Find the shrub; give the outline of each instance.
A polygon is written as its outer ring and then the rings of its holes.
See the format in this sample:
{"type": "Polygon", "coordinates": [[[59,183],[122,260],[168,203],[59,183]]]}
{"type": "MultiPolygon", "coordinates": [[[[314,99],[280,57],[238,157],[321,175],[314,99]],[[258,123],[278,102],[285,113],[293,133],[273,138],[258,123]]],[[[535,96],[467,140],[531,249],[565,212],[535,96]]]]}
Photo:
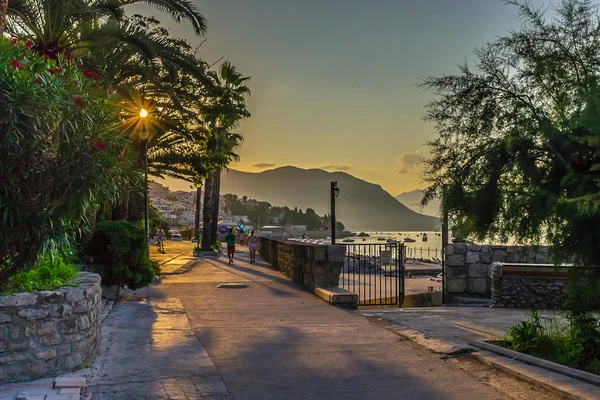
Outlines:
{"type": "Polygon", "coordinates": [[[125,161],[121,150],[128,138],[116,129],[117,114],[113,100],[91,75],[79,72],[75,61],[68,61],[61,57],[50,59],[31,51],[31,46],[0,36],[0,284],[19,271],[25,271],[35,266],[39,256],[60,246],[73,243],[73,238],[86,224],[85,216],[93,202],[104,196],[113,196],[124,186],[125,178],[123,164],[134,164],[133,160],[125,161]]]}
{"type": "Polygon", "coordinates": [[[3,286],[1,291],[8,294],[13,293],[29,292],[43,290],[52,290],[68,284],[77,274],[78,269],[73,265],[67,262],[61,257],[53,257],[47,256],[38,263],[32,270],[25,272],[21,272],[11,276],[3,286]]]}
{"type": "Polygon", "coordinates": [[[133,289],[147,286],[159,272],[158,264],[148,260],[147,245],[144,229],[132,223],[125,221],[104,221],[97,224],[94,233],[84,249],[84,260],[91,265],[95,272],[101,275],[103,285],[109,286],[116,285],[133,289]]]}

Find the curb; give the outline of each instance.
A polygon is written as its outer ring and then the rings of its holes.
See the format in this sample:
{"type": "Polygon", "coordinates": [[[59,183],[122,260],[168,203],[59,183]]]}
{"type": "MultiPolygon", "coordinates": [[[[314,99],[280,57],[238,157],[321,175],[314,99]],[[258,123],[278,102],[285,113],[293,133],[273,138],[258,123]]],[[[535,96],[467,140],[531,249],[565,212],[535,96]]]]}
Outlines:
{"type": "Polygon", "coordinates": [[[193,267],[197,260],[192,260],[187,262],[187,263],[175,270],[170,272],[161,272],[160,277],[165,276],[182,274],[190,271],[193,267]]]}
{"type": "Polygon", "coordinates": [[[587,400],[600,398],[599,394],[589,390],[589,386],[595,386],[588,383],[553,372],[540,367],[530,365],[523,362],[510,359],[506,357],[484,350],[471,353],[471,356],[486,365],[494,369],[501,371],[514,378],[542,388],[548,391],[572,400],[587,400]],[[524,366],[520,372],[514,365],[515,362],[524,366]],[[555,377],[546,376],[549,374],[555,375],[555,377]]]}
{"type": "Polygon", "coordinates": [[[509,358],[516,361],[521,361],[531,365],[537,366],[547,370],[555,372],[573,378],[598,386],[600,386],[600,376],[552,362],[498,346],[482,341],[473,341],[468,344],[509,358]]]}

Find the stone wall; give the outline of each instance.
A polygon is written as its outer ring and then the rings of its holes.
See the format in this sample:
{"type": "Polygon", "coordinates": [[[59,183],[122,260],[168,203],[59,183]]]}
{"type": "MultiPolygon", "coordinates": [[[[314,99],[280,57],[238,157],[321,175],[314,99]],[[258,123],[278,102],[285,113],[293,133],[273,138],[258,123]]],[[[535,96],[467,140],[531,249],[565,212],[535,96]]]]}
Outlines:
{"type": "Polygon", "coordinates": [[[66,287],[51,291],[43,291],[35,293],[25,293],[0,297],[0,383],[25,381],[47,377],[53,377],[61,373],[65,373],[92,361],[97,351],[100,341],[101,290],[100,283],[100,275],[82,272],[73,281],[74,287],[66,287]]]}
{"type": "Polygon", "coordinates": [[[277,270],[302,285],[309,291],[314,293],[316,287],[338,286],[339,277],[344,264],[346,246],[336,245],[327,246],[285,241],[259,237],[258,252],[277,270]]]}
{"type": "Polygon", "coordinates": [[[570,268],[561,267],[559,268],[549,267],[553,271],[544,278],[543,273],[537,273],[538,276],[511,276],[503,272],[503,265],[500,263],[493,263],[491,267],[491,285],[492,307],[501,308],[557,309],[566,298],[565,290],[568,280],[566,277],[567,273],[564,273],[562,277],[552,276],[561,274],[561,271],[566,271],[570,268]]]}
{"type": "Polygon", "coordinates": [[[507,246],[485,245],[468,245],[464,243],[456,243],[445,246],[445,292],[452,295],[474,295],[490,297],[491,293],[491,286],[490,267],[493,262],[544,264],[549,262],[549,248],[544,246],[507,246]]]}

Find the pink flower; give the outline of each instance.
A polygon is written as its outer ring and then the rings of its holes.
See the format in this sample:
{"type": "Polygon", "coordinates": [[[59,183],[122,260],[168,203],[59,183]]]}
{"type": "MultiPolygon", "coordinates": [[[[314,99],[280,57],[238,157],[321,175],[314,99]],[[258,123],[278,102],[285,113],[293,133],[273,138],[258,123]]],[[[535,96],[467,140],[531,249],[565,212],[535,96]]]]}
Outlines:
{"type": "Polygon", "coordinates": [[[27,40],[25,44],[25,48],[26,47],[28,51],[32,51],[31,50],[33,46],[33,43],[29,40],[27,40]]]}
{"type": "Polygon", "coordinates": [[[11,39],[12,43],[16,45],[17,44],[19,43],[19,40],[17,36],[13,34],[11,34],[11,39]]]}
{"type": "Polygon", "coordinates": [[[44,58],[47,60],[50,59],[50,55],[46,54],[44,54],[44,58]]]}
{"type": "Polygon", "coordinates": [[[58,72],[60,71],[56,68],[51,68],[47,70],[49,71],[48,72],[53,75],[57,73],[58,72]]]}
{"type": "Polygon", "coordinates": [[[21,69],[23,68],[21,64],[18,60],[13,60],[12,62],[12,66],[17,69],[19,70],[23,70],[21,69]]]}
{"type": "Polygon", "coordinates": [[[86,106],[85,100],[79,97],[78,97],[74,99],[74,103],[80,107],[82,108],[86,106]]]}

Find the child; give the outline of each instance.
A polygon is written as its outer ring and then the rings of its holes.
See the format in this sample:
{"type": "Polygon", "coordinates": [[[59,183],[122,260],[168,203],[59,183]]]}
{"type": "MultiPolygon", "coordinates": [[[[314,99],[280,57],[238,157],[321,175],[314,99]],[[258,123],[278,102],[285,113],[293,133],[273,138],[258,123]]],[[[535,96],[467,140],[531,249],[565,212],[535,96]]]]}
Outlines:
{"type": "Polygon", "coordinates": [[[227,234],[225,238],[227,245],[227,251],[229,259],[229,264],[233,264],[233,260],[235,252],[236,239],[236,235],[233,233],[233,229],[231,228],[228,235],[227,234]]]}

